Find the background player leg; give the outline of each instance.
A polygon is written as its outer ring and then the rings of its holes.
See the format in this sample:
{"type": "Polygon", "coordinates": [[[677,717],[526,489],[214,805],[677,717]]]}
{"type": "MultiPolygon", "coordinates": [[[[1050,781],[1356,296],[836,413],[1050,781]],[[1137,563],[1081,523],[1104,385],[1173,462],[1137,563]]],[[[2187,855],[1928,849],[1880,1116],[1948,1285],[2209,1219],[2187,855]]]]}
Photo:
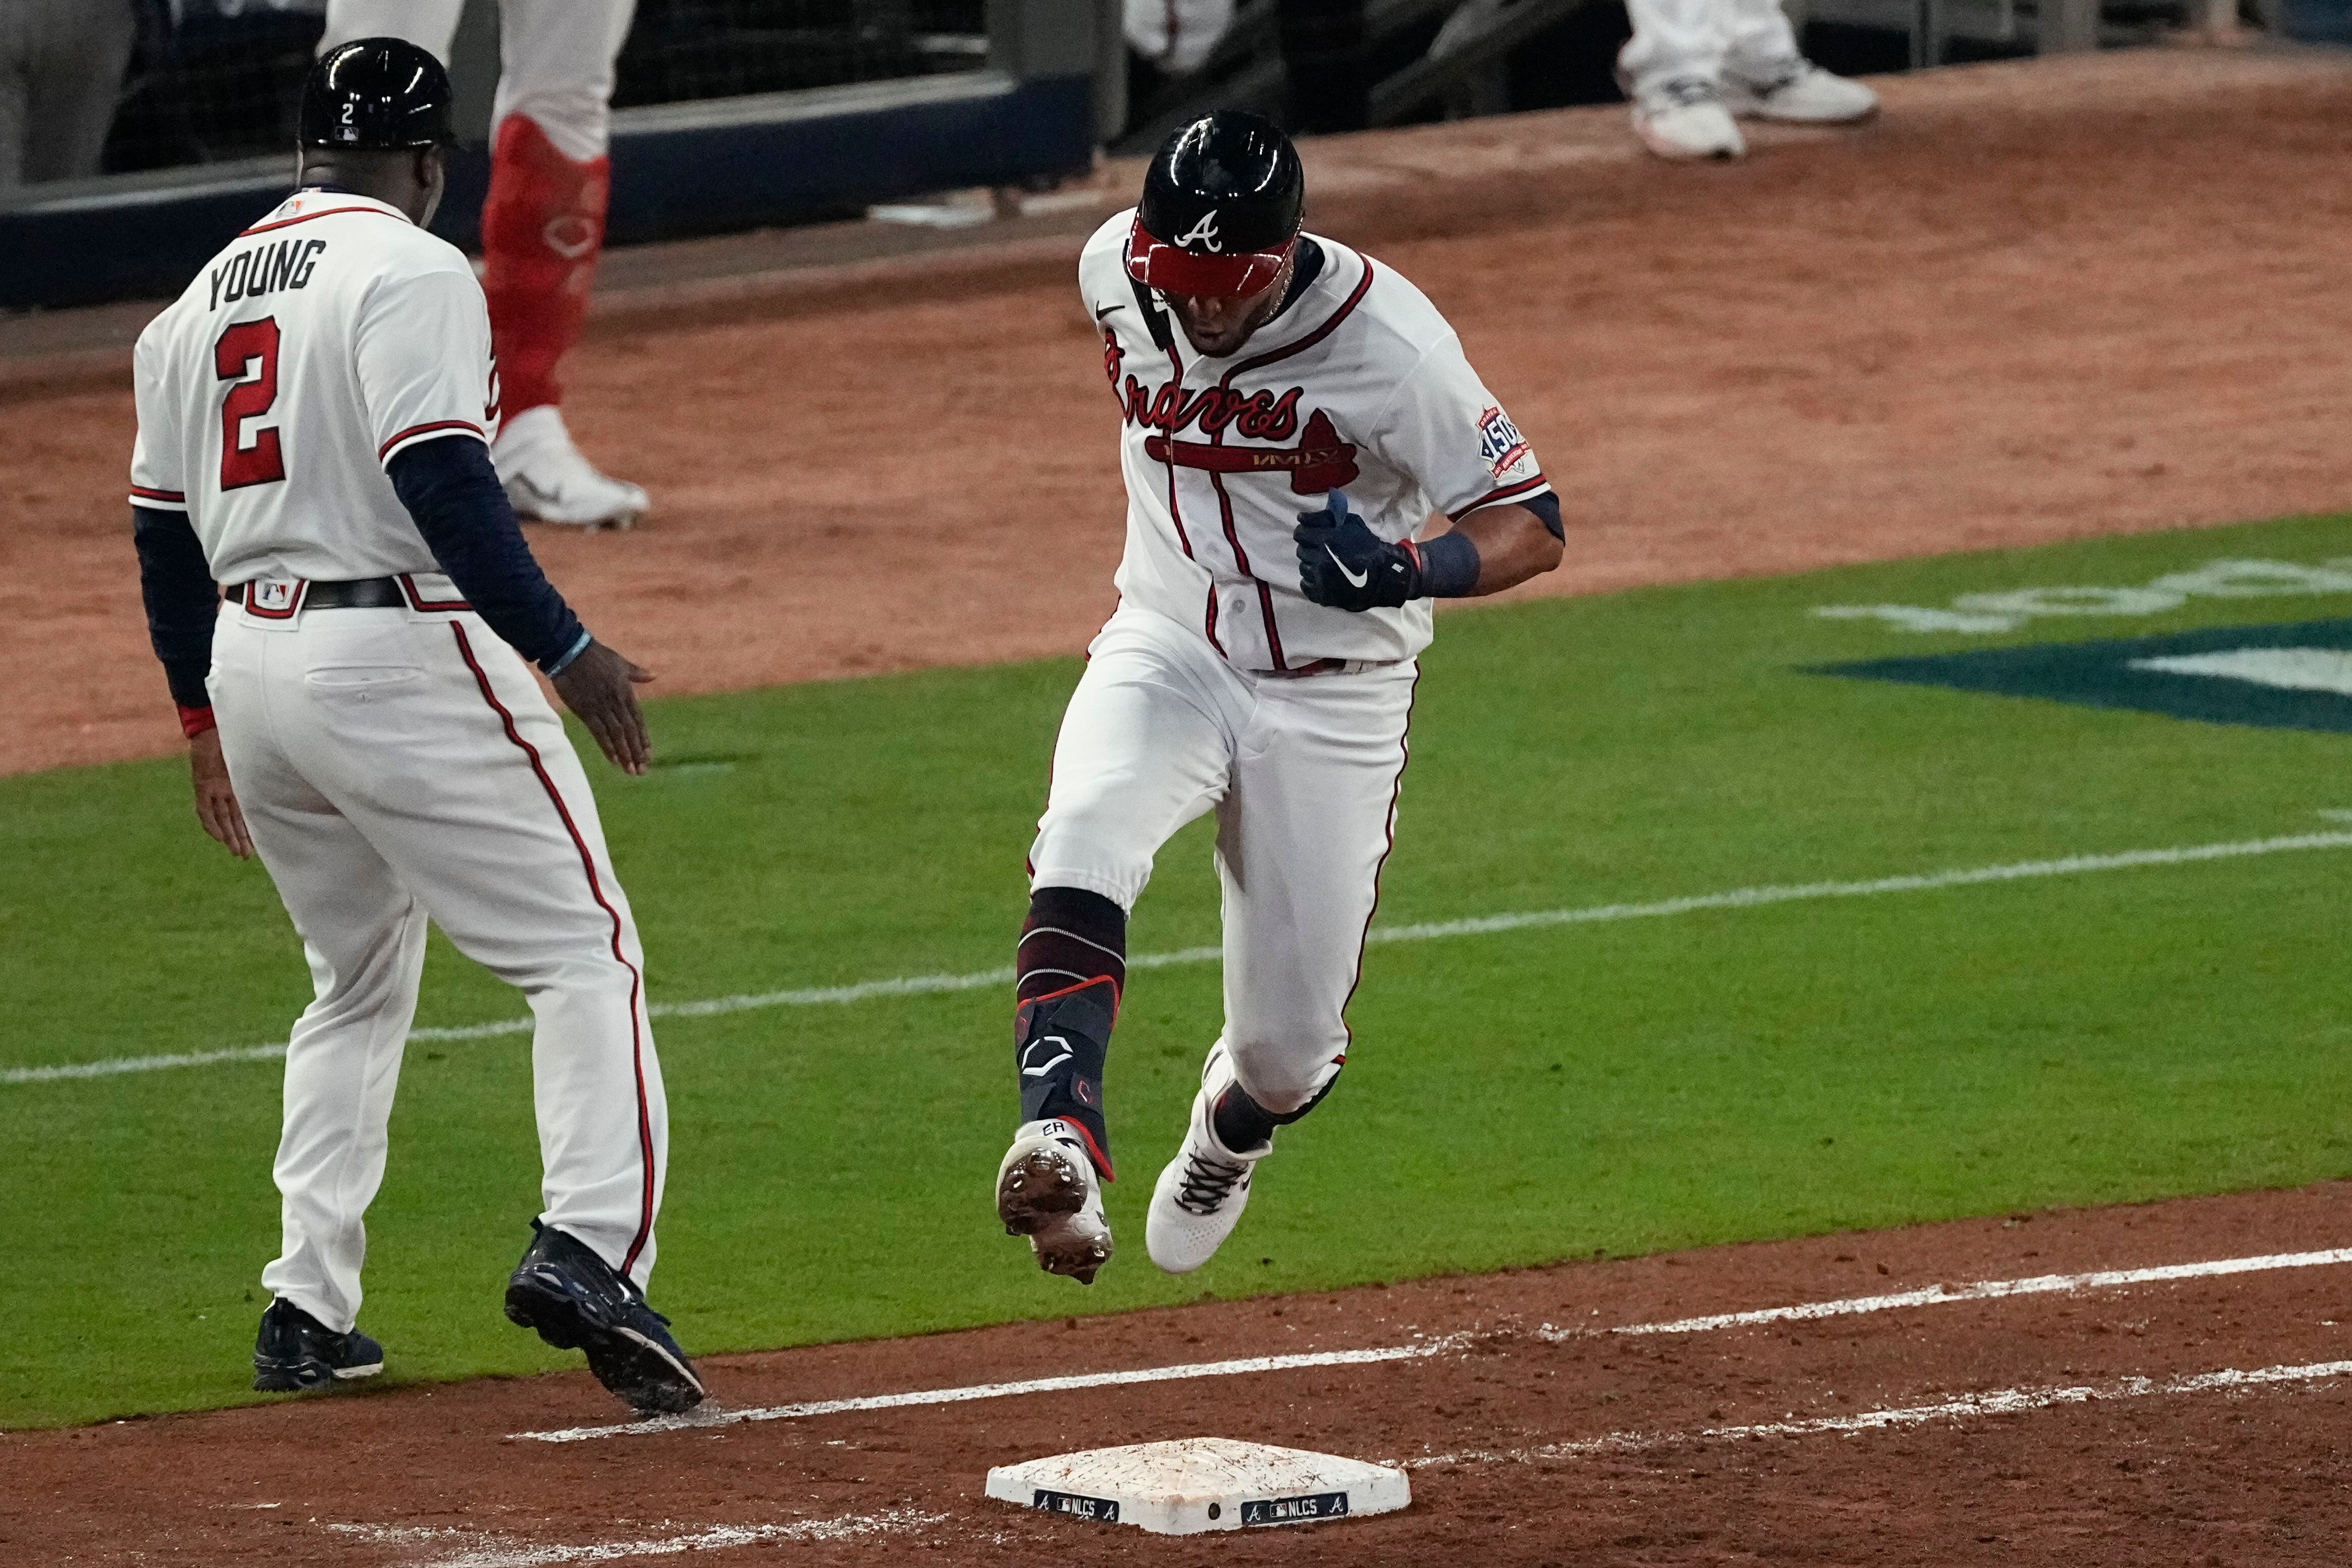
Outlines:
{"type": "Polygon", "coordinates": [[[368,37],[394,37],[419,46],[446,65],[465,0],[329,0],[320,49],[321,54],[351,40],[368,37]]]}
{"type": "Polygon", "coordinates": [[[1620,85],[1633,103],[1633,126],[1650,151],[1668,159],[1729,158],[1742,155],[1745,143],[1723,99],[1722,78],[1728,22],[1727,0],[1626,0],[1633,32],[1619,55],[1617,73],[1620,85]]]}
{"type": "Polygon", "coordinates": [[[1360,974],[1363,942],[1377,899],[1379,871],[1391,842],[1415,669],[1408,664],[1366,674],[1257,683],[1257,712],[1241,736],[1231,791],[1219,808],[1218,863],[1223,888],[1224,1031],[1209,1053],[1183,1144],[1158,1179],[1147,1218],[1147,1248],[1155,1263],[1171,1272],[1187,1272],[1208,1260],[1239,1220],[1257,1162],[1272,1152],[1275,1129],[1311,1111],[1330,1089],[1346,1060],[1349,1038],[1343,1013],[1360,974]]]}
{"type": "MultiPolygon", "coordinates": [[[[616,59],[634,15],[634,0],[501,0],[501,71],[493,113],[491,183],[482,215],[483,281],[500,365],[502,426],[494,455],[512,503],[524,517],[585,526],[627,526],[647,509],[643,489],[602,475],[579,453],[561,415],[556,365],[579,337],[604,235],[608,190],[609,103],[616,59]]],[[[357,37],[394,36],[417,43],[446,64],[464,0],[331,0],[322,49],[357,37]]]]}
{"type": "Polygon", "coordinates": [[[1097,639],[1057,738],[1049,802],[1031,853],[1033,901],[1019,951],[1014,1046],[1024,1118],[996,1178],[999,1216],[1010,1232],[1028,1236],[1041,1268],[1089,1281],[1112,1250],[1101,1212],[1100,1184],[1113,1174],[1100,1084],[1124,971],[1124,919],[1150,875],[1153,856],[1168,837],[1211,808],[1225,789],[1243,691],[1238,678],[1191,633],[1147,612],[1122,611],[1097,639]]]}
{"type": "Polygon", "coordinates": [[[488,303],[502,385],[502,427],[494,455],[514,507],[524,517],[593,527],[628,527],[647,509],[644,490],[600,473],[579,453],[562,417],[557,363],[579,338],[604,236],[609,184],[609,102],[615,78],[614,64],[631,25],[635,0],[501,0],[501,71],[494,110],[492,179],[483,212],[483,286],[488,303]]]}
{"type": "Polygon", "coordinates": [[[0,120],[15,119],[14,126],[0,123],[0,186],[86,178],[98,174],[137,32],[137,17],[130,0],[21,0],[0,9],[0,70],[10,79],[0,90],[0,120]]]}
{"type": "Polygon", "coordinates": [[[1733,113],[1800,123],[1839,123],[1865,118],[1878,108],[1874,89],[1819,68],[1804,57],[1780,0],[1725,0],[1726,47],[1723,80],[1725,104],[1733,113]]]}

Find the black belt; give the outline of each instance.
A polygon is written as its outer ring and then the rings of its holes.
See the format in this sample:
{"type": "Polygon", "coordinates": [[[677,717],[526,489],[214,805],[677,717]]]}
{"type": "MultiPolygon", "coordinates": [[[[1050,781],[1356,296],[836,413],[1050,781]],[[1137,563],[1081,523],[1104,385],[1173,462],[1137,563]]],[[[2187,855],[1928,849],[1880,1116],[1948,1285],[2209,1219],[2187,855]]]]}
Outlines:
{"type": "MultiPolygon", "coordinates": [[[[385,578],[337,581],[312,580],[308,582],[299,603],[306,610],[342,608],[404,608],[408,602],[397,578],[385,578]]],[[[238,602],[250,604],[248,585],[232,588],[231,594],[238,602]]]]}

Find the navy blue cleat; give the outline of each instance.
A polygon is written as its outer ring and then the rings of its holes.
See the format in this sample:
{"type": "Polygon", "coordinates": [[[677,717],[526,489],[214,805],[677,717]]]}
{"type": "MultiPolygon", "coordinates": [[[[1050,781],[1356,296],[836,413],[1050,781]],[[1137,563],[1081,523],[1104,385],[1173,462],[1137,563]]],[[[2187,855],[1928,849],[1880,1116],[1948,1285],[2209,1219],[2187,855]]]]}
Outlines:
{"type": "Polygon", "coordinates": [[[254,1356],[256,1391],[295,1392],[375,1375],[383,1369],[383,1348],[370,1337],[356,1332],[335,1333],[288,1299],[278,1298],[262,1314],[254,1356]]]}
{"type": "Polygon", "coordinates": [[[693,1407],[705,1398],[705,1388],[667,1328],[668,1320],[652,1309],[634,1286],[578,1239],[533,1220],[535,1238],[509,1279],[503,1309],[509,1322],[536,1331],[550,1346],[583,1351],[593,1372],[604,1387],[643,1416],[678,1414],[693,1407]]]}

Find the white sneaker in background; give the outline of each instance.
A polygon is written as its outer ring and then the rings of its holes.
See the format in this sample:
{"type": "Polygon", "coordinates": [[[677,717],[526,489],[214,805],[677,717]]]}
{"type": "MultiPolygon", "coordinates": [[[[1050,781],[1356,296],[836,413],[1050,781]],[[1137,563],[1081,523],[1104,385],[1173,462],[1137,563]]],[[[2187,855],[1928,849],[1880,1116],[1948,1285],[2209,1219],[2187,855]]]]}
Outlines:
{"type": "Polygon", "coordinates": [[[1236,1081],[1223,1045],[1213,1048],[1203,1070],[1202,1084],[1196,1093],[1184,1144],[1159,1176],[1147,1214],[1147,1253],[1160,1270],[1174,1274],[1188,1273],[1207,1262],[1234,1228],[1246,1204],[1255,1164],[1272,1152],[1271,1141],[1255,1150],[1238,1153],[1226,1149],[1216,1137],[1213,1118],[1217,1099],[1236,1081]]]}
{"type": "Polygon", "coordinates": [[[1821,124],[1843,123],[1865,119],[1876,111],[1879,102],[1873,89],[1824,69],[1801,57],[1790,57],[1752,70],[1727,66],[1721,97],[1734,114],[1785,122],[1821,124]]]}
{"type": "Polygon", "coordinates": [[[493,460],[514,510],[522,518],[587,528],[628,528],[648,511],[648,497],[640,486],[609,477],[594,468],[574,444],[557,406],[542,405],[520,413],[504,422],[493,448],[493,460]]]}
{"type": "Polygon", "coordinates": [[[1744,154],[1744,141],[1715,82],[1700,77],[1680,77],[1641,89],[1633,95],[1633,123],[1636,133],[1652,152],[1671,160],[1730,159],[1744,154]]]}
{"type": "Polygon", "coordinates": [[[1040,1269],[1089,1284],[1112,1253],[1112,1240],[1101,1201],[1101,1184],[1082,1136],[1065,1121],[1055,1118],[1024,1124],[1001,1163],[995,1184],[998,1214],[1008,1233],[1028,1237],[1040,1269]]]}

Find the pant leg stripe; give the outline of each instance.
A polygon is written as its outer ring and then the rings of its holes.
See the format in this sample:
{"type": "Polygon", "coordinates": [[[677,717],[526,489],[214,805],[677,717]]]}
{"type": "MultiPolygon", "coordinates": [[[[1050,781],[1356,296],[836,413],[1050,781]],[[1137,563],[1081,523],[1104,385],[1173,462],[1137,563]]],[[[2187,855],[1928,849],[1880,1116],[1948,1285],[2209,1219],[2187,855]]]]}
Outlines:
{"type": "MultiPolygon", "coordinates": [[[[1401,795],[1402,783],[1410,758],[1410,721],[1421,674],[1416,667],[1400,740],[1401,757],[1384,823],[1385,844],[1374,869],[1372,906],[1366,915],[1353,977],[1341,1005],[1342,1035],[1352,1045],[1352,1032],[1345,1022],[1346,1009],[1360,984],[1370,929],[1380,902],[1381,874],[1393,848],[1396,810],[1401,795]]],[[[1339,1060],[1344,1064],[1344,1050],[1339,1060]]]]}
{"type": "Polygon", "coordinates": [[[536,747],[521,736],[509,710],[498,699],[488,675],[475,656],[462,625],[452,621],[450,627],[459,652],[489,707],[499,716],[507,738],[524,753],[579,853],[592,897],[612,922],[612,955],[632,976],[630,1004],[633,1059],[643,1175],[640,1224],[619,1268],[624,1276],[629,1272],[650,1237],[654,1220],[655,1156],[643,1066],[643,1030],[639,1017],[643,977],[621,950],[622,921],[602,891],[593,854],[536,747]]]}

